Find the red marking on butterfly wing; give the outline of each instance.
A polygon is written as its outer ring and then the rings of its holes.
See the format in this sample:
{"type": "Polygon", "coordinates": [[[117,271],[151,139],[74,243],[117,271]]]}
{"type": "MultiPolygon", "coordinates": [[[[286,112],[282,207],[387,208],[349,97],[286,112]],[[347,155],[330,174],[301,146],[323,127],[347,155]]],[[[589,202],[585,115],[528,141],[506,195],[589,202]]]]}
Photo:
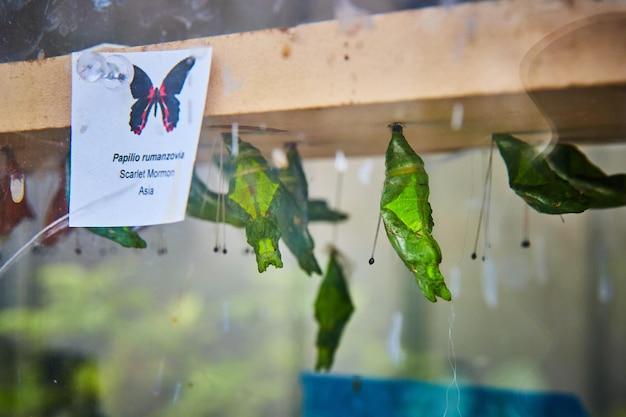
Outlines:
{"type": "Polygon", "coordinates": [[[161,93],[159,96],[159,106],[161,110],[162,114],[163,124],[167,132],[171,132],[175,128],[177,124],[179,119],[180,107],[180,103],[178,99],[173,95],[165,95],[161,93]]]}
{"type": "Polygon", "coordinates": [[[195,58],[191,56],[184,59],[174,66],[166,76],[158,92],[158,101],[162,114],[163,124],[168,132],[172,131],[178,123],[180,110],[180,101],[174,96],[181,92],[189,72],[195,63],[195,58]]]}
{"type": "Polygon", "coordinates": [[[146,124],[148,116],[152,107],[156,104],[155,89],[148,75],[140,68],[134,65],[134,76],[130,86],[132,97],[138,100],[132,105],[131,110],[129,124],[131,129],[135,134],[140,135],[146,124]]]}
{"type": "Polygon", "coordinates": [[[147,119],[152,107],[155,105],[155,100],[154,89],[148,97],[139,99],[135,102],[131,108],[130,123],[131,129],[135,134],[140,135],[144,128],[147,122],[147,119]]]}

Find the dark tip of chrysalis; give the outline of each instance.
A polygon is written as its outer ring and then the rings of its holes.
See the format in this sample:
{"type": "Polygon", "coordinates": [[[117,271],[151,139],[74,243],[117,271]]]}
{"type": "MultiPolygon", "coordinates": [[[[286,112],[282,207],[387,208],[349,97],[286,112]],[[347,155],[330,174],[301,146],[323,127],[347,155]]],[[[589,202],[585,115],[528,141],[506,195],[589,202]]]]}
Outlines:
{"type": "Polygon", "coordinates": [[[388,125],[388,126],[392,131],[393,132],[398,132],[402,133],[403,131],[403,127],[404,127],[401,123],[395,122],[388,125]]]}
{"type": "Polygon", "coordinates": [[[80,248],[75,248],[74,252],[75,252],[76,255],[81,255],[82,253],[82,249],[80,248]]]}
{"type": "Polygon", "coordinates": [[[224,248],[223,247],[222,252],[224,255],[227,254],[227,250],[228,249],[224,248]]]}
{"type": "Polygon", "coordinates": [[[481,260],[483,263],[486,259],[487,258],[483,255],[481,258],[481,260]]]}
{"type": "Polygon", "coordinates": [[[159,248],[157,252],[157,253],[159,256],[163,256],[163,255],[167,254],[168,251],[167,248],[159,248]]]}
{"type": "Polygon", "coordinates": [[[528,239],[524,239],[521,243],[521,247],[524,248],[529,248],[530,246],[530,241],[528,239]]]}
{"type": "Polygon", "coordinates": [[[478,257],[477,256],[476,252],[473,252],[471,255],[471,259],[474,260],[478,257]]]}
{"type": "Polygon", "coordinates": [[[219,248],[220,247],[216,246],[213,248],[214,253],[218,253],[219,252],[219,248]]]}
{"type": "Polygon", "coordinates": [[[373,265],[375,261],[373,257],[371,257],[368,261],[369,265],[373,265]]]}

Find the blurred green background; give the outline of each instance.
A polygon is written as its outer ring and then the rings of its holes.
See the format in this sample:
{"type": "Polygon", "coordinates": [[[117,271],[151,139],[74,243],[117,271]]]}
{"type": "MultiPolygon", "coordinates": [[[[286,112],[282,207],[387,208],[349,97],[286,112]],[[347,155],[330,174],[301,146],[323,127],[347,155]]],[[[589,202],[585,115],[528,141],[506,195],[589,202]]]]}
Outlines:
{"type": "MultiPolygon", "coordinates": [[[[6,271],[0,281],[0,415],[151,416],[200,415],[259,416],[298,415],[301,397],[297,374],[314,367],[316,325],[313,318],[313,303],[321,277],[307,277],[284,247],[285,268],[258,274],[253,255],[246,254],[243,230],[226,227],[227,255],[215,254],[216,225],[190,218],[183,223],[147,228],[140,233],[149,242],[146,250],[129,250],[81,230],[52,248],[31,251],[6,271]],[[167,254],[159,256],[158,247],[167,247],[167,254]],[[73,253],[79,245],[82,255],[73,253]]],[[[530,249],[522,249],[524,203],[508,188],[504,164],[496,157],[489,225],[489,243],[485,262],[470,260],[478,218],[487,153],[486,149],[445,155],[426,155],[435,225],[434,232],[443,252],[442,270],[453,293],[453,303],[426,301],[411,276],[384,238],[379,239],[374,266],[367,265],[377,219],[378,202],[384,171],[383,158],[351,159],[343,181],[341,208],[351,214],[350,220],[338,227],[336,244],[350,260],[349,281],[356,309],[339,346],[332,372],[389,377],[404,377],[450,384],[454,359],[460,383],[521,389],[576,392],[594,416],[622,416],[626,407],[623,398],[624,305],[626,260],[622,256],[626,241],[624,209],[594,211],[561,217],[530,213],[530,249]],[[369,165],[373,169],[368,184],[358,178],[369,165]]],[[[308,160],[304,165],[312,196],[334,201],[337,177],[331,160],[308,160]]],[[[609,173],[617,172],[626,156],[626,145],[585,148],[589,156],[609,173]]],[[[49,200],[56,178],[49,175],[34,175],[27,185],[33,206],[39,213],[49,200]]],[[[22,223],[1,248],[5,259],[41,227],[36,221],[22,223]]],[[[325,246],[333,240],[333,225],[315,224],[311,228],[321,266],[329,259],[325,246]]]]}

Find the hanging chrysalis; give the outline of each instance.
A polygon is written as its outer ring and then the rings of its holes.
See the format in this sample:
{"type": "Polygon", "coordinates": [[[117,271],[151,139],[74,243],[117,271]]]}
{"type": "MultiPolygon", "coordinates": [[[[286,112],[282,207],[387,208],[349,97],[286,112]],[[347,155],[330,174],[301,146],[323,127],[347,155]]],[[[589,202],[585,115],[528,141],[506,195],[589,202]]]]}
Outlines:
{"type": "Polygon", "coordinates": [[[572,145],[558,143],[545,155],[537,152],[531,145],[508,134],[494,134],[493,139],[496,143],[507,168],[510,186],[529,206],[542,213],[551,214],[579,213],[589,209],[611,208],[626,205],[626,174],[619,174],[608,176],[601,170],[590,162],[582,152],[572,145]]]}
{"type": "Polygon", "coordinates": [[[435,303],[439,297],[450,302],[451,295],[439,270],[439,265],[442,260],[441,250],[431,233],[433,226],[432,211],[428,199],[429,194],[428,177],[422,160],[413,150],[404,137],[402,124],[391,124],[392,136],[385,156],[386,174],[380,205],[380,212],[389,241],[409,270],[415,274],[417,284],[426,298],[435,303]]]}
{"type": "Polygon", "coordinates": [[[308,274],[314,273],[321,274],[321,270],[313,254],[314,242],[308,231],[308,186],[297,148],[294,143],[286,144],[288,166],[278,172],[281,184],[282,202],[276,209],[278,222],[284,242],[296,257],[301,268],[308,274]]]}
{"type": "Polygon", "coordinates": [[[292,142],[284,145],[286,151],[284,155],[285,159],[284,166],[279,171],[279,178],[292,195],[296,203],[305,216],[306,221],[319,221],[336,222],[346,220],[348,215],[330,208],[326,200],[309,199],[308,194],[308,185],[296,144],[292,142]]]}
{"type": "Polygon", "coordinates": [[[280,180],[290,192],[299,208],[303,211],[304,220],[308,221],[307,205],[308,197],[308,186],[305,174],[302,165],[300,156],[298,152],[296,143],[292,142],[284,144],[285,151],[286,163],[278,172],[280,180]]]}
{"type": "MultiPolygon", "coordinates": [[[[314,243],[308,231],[308,220],[337,222],[348,218],[344,213],[331,210],[324,200],[307,200],[308,193],[306,179],[296,147],[292,144],[287,144],[286,164],[284,168],[278,171],[270,170],[269,165],[258,150],[248,143],[238,140],[237,144],[239,149],[238,154],[231,159],[231,163],[224,165],[224,170],[231,174],[229,197],[224,199],[217,193],[210,191],[194,173],[187,208],[187,214],[204,220],[215,221],[218,210],[225,210],[224,222],[237,227],[246,227],[246,234],[249,242],[253,248],[264,239],[271,238],[258,250],[264,250],[269,247],[278,249],[272,240],[282,238],[289,249],[295,256],[301,268],[308,274],[321,272],[313,253],[314,243]],[[225,201],[221,209],[219,201],[225,201]],[[256,224],[264,225],[259,228],[256,224]]],[[[270,265],[278,266],[265,260],[276,261],[273,250],[271,255],[256,256],[260,272],[270,265]]],[[[223,139],[228,146],[232,146],[232,134],[226,134],[223,139]]]]}
{"type": "MultiPolygon", "coordinates": [[[[269,165],[258,149],[248,143],[237,140],[238,152],[233,157],[233,174],[230,180],[228,198],[233,204],[233,214],[242,220],[245,226],[246,236],[248,242],[255,252],[257,264],[259,272],[264,272],[270,264],[279,269],[283,266],[281,255],[278,244],[281,235],[276,216],[272,209],[280,195],[279,191],[280,185],[277,177],[270,169],[269,165]]],[[[232,134],[223,134],[223,141],[232,152],[232,134]]]]}
{"type": "Polygon", "coordinates": [[[508,134],[494,134],[493,138],[507,167],[510,188],[523,199],[529,206],[542,213],[551,214],[578,213],[585,211],[590,205],[590,199],[565,180],[559,177],[549,166],[544,156],[539,154],[532,146],[508,134]]]}
{"type": "MultiPolygon", "coordinates": [[[[232,155],[234,168],[229,187],[228,197],[233,203],[234,214],[244,221],[247,240],[255,251],[259,273],[265,271],[270,264],[278,268],[282,268],[282,260],[277,241],[282,237],[285,243],[296,257],[300,267],[308,274],[314,273],[322,274],[313,253],[314,243],[309,233],[301,210],[291,194],[278,178],[278,174],[271,170],[268,163],[257,148],[237,138],[238,155],[232,155]]],[[[223,134],[224,143],[232,150],[232,134],[223,134]]]]}
{"type": "Polygon", "coordinates": [[[340,254],[334,247],[331,252],[327,270],[319,289],[314,306],[316,320],[319,326],[316,342],[317,350],[316,371],[323,370],[330,370],[332,366],[335,352],[338,347],[343,330],[354,310],[354,306],[351,299],[340,254]]]}

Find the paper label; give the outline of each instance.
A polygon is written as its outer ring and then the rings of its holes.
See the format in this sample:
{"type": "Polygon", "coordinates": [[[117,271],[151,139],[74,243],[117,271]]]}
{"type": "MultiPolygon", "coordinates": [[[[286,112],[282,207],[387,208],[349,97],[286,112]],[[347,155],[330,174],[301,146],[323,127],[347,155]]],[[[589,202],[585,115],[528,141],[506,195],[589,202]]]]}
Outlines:
{"type": "Polygon", "coordinates": [[[77,73],[77,61],[81,53],[72,54],[72,83],[70,209],[69,223],[71,227],[141,226],[182,221],[184,218],[203,115],[211,63],[211,48],[133,53],[102,53],[105,59],[114,55],[124,55],[134,67],[132,84],[115,89],[108,88],[106,83],[111,80],[85,81],[77,73]]]}

